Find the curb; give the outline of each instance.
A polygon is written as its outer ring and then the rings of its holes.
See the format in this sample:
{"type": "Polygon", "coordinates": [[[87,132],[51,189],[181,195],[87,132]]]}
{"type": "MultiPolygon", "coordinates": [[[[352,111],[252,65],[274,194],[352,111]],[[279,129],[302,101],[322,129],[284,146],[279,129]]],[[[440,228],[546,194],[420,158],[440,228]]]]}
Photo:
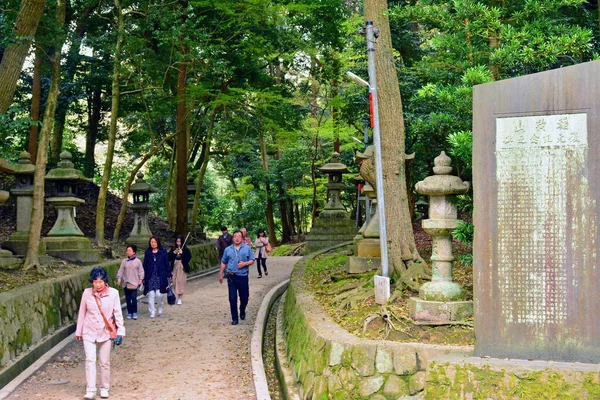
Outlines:
{"type": "MultiPolygon", "coordinates": [[[[21,358],[5,369],[0,374],[0,383],[7,382],[0,387],[0,400],[4,399],[10,394],[24,381],[32,375],[39,369],[53,356],[61,350],[75,338],[74,334],[76,326],[76,322],[57,330],[54,334],[46,336],[42,342],[29,351],[21,358]]],[[[188,281],[192,281],[215,273],[219,271],[220,267],[216,267],[188,276],[188,281]]],[[[126,309],[126,304],[123,296],[121,299],[122,308],[126,309]]],[[[140,295],[137,300],[139,301],[146,296],[140,295]]]]}
{"type": "Polygon", "coordinates": [[[270,290],[265,296],[257,313],[255,324],[250,346],[251,350],[252,367],[256,398],[258,400],[270,400],[271,398],[264,368],[264,364],[262,355],[263,351],[263,338],[268,316],[273,304],[286,290],[290,280],[287,279],[270,290]]]}

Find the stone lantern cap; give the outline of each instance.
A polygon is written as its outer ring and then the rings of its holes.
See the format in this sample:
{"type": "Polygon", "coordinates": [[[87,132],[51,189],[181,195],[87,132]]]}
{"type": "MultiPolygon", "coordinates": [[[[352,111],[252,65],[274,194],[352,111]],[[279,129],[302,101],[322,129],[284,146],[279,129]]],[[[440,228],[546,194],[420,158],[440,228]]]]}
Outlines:
{"type": "Polygon", "coordinates": [[[31,162],[31,155],[27,152],[23,151],[20,155],[19,160],[17,165],[9,165],[5,159],[0,159],[0,172],[2,172],[13,175],[30,175],[34,174],[35,170],[35,166],[31,162]]]}
{"type": "Polygon", "coordinates": [[[85,177],[82,172],[74,168],[74,165],[71,160],[72,156],[70,152],[65,151],[60,154],[60,161],[58,164],[57,168],[52,169],[46,174],[45,179],[51,181],[72,181],[72,183],[85,183],[90,182],[93,180],[85,177]]]}
{"type": "Polygon", "coordinates": [[[449,175],[452,171],[451,162],[453,161],[442,151],[440,155],[434,159],[434,166],[433,170],[435,175],[429,176],[422,181],[418,182],[415,187],[417,192],[422,195],[435,196],[443,196],[448,195],[463,194],[468,192],[470,187],[470,182],[464,182],[457,176],[449,175]]]}
{"type": "Polygon", "coordinates": [[[349,171],[344,164],[339,162],[338,158],[340,154],[336,152],[334,152],[331,159],[329,163],[326,164],[319,169],[322,173],[331,174],[339,174],[348,173],[349,171]]]}
{"type": "Polygon", "coordinates": [[[143,179],[144,175],[144,174],[140,172],[140,173],[137,174],[137,178],[138,178],[134,184],[130,186],[130,193],[154,193],[158,191],[150,185],[143,179]]]}

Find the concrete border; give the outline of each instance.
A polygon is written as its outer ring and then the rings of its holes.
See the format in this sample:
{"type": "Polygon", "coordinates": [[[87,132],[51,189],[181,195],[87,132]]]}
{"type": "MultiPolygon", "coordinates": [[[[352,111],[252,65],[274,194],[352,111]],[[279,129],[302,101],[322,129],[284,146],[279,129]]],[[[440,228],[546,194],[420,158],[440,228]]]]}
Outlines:
{"type": "Polygon", "coordinates": [[[296,383],[290,367],[286,352],[286,345],[284,335],[284,323],[283,319],[284,309],[284,302],[282,301],[279,305],[277,314],[275,343],[275,358],[277,373],[281,387],[284,400],[300,400],[299,392],[296,387],[296,383]]]}
{"type": "Polygon", "coordinates": [[[265,296],[257,313],[255,324],[251,341],[251,357],[253,376],[256,398],[258,400],[269,400],[271,399],[262,356],[263,352],[263,339],[269,313],[274,303],[286,290],[290,280],[287,279],[270,290],[265,296]]]}
{"type": "MultiPolygon", "coordinates": [[[[58,330],[54,334],[46,336],[45,340],[0,373],[0,400],[4,399],[24,381],[32,375],[46,363],[53,356],[73,340],[76,324],[75,323],[58,330]]],[[[216,267],[188,276],[187,280],[192,281],[215,273],[219,271],[220,267],[216,267]]],[[[121,298],[122,308],[125,309],[126,305],[123,295],[121,298]]],[[[140,303],[145,296],[140,295],[137,299],[140,303]]]]}

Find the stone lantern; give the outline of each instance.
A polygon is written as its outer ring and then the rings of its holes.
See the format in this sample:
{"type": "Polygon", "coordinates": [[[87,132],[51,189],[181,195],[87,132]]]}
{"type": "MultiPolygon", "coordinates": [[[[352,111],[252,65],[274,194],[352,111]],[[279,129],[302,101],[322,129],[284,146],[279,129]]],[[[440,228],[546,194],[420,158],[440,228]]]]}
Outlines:
{"type": "MultiPolygon", "coordinates": [[[[15,176],[15,187],[10,190],[11,194],[16,197],[17,213],[17,230],[10,235],[8,240],[4,243],[4,247],[19,255],[25,255],[27,251],[33,201],[33,179],[35,168],[31,161],[31,155],[27,152],[21,152],[18,164],[14,166],[5,165],[4,171],[15,176]]],[[[40,248],[40,253],[44,252],[43,244],[40,248]]]]}
{"type": "Polygon", "coordinates": [[[328,201],[311,230],[307,238],[307,251],[312,252],[346,242],[352,241],[357,231],[353,221],[341,202],[340,197],[341,191],[346,187],[342,180],[342,174],[349,172],[346,166],[338,161],[339,153],[334,152],[331,161],[320,168],[320,171],[328,175],[327,192],[328,201]]]}
{"type": "Polygon", "coordinates": [[[370,215],[369,222],[364,224],[359,231],[360,237],[355,242],[355,255],[347,258],[346,269],[347,273],[362,273],[371,270],[378,269],[381,264],[380,231],[379,217],[378,213],[376,191],[369,183],[363,187],[363,193],[370,199],[370,215]]]}
{"type": "Polygon", "coordinates": [[[150,194],[156,192],[156,190],[143,180],[144,174],[140,172],[137,175],[137,180],[130,188],[130,192],[133,196],[133,204],[131,207],[134,213],[134,225],[131,233],[126,242],[129,244],[134,244],[141,248],[146,248],[152,235],[148,223],[148,214],[150,209],[149,198],[150,194]]]}
{"type": "MultiPolygon", "coordinates": [[[[17,268],[20,264],[20,260],[14,257],[10,251],[6,250],[2,250],[0,246],[0,269],[13,269],[17,268]]],[[[3,204],[9,197],[9,192],[0,189],[0,204],[3,204]]]]}
{"type": "Polygon", "coordinates": [[[473,305],[471,301],[464,301],[464,292],[461,286],[452,280],[452,267],[454,259],[452,252],[452,239],[451,234],[460,222],[457,218],[457,207],[450,201],[450,196],[467,193],[470,187],[469,182],[463,182],[459,177],[451,175],[451,160],[443,151],[434,161],[434,176],[430,176],[416,184],[416,189],[419,194],[429,196],[429,219],[422,221],[423,229],[432,236],[432,280],[422,285],[419,291],[419,298],[411,298],[409,302],[411,316],[416,322],[450,323],[473,315],[473,305]]]}
{"type": "Polygon", "coordinates": [[[71,153],[65,151],[60,154],[58,166],[47,173],[45,180],[54,184],[54,195],[46,200],[57,210],[57,220],[44,241],[48,255],[80,264],[92,264],[98,262],[98,253],[91,248],[91,243],[78,226],[75,219],[76,207],[86,202],[76,196],[76,188],[78,184],[91,182],[91,179],[86,178],[81,171],[74,168],[71,153]]]}

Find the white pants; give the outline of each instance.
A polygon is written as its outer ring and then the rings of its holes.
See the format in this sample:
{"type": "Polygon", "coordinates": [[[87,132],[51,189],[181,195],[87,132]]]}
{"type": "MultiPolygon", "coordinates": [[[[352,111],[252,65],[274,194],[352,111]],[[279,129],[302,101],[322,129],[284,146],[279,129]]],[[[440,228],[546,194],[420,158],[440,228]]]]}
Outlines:
{"type": "Polygon", "coordinates": [[[164,294],[160,293],[160,291],[158,290],[152,290],[154,291],[150,291],[147,293],[148,301],[148,306],[149,312],[152,316],[156,314],[155,301],[155,297],[158,304],[158,308],[162,310],[163,306],[164,294]]]}
{"type": "Polygon", "coordinates": [[[110,354],[112,341],[108,340],[104,342],[93,342],[84,340],[83,341],[86,358],[85,365],[86,379],[87,385],[86,392],[96,392],[96,363],[97,357],[96,353],[98,347],[98,354],[100,370],[100,389],[110,390],[110,354]]]}

